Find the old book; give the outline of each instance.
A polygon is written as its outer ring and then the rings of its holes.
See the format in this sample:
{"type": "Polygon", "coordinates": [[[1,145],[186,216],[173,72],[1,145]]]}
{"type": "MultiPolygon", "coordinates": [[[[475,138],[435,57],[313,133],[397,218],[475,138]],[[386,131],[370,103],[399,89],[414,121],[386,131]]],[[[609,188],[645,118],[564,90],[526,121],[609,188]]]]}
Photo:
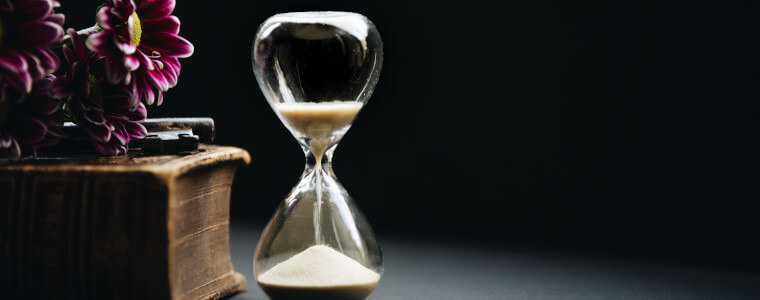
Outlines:
{"type": "Polygon", "coordinates": [[[181,155],[145,156],[133,155],[109,158],[81,156],[45,158],[10,164],[0,164],[0,289],[5,299],[215,299],[231,295],[242,289],[246,278],[233,270],[229,252],[229,197],[236,167],[250,162],[249,154],[242,149],[230,147],[202,146],[198,153],[181,155]]]}

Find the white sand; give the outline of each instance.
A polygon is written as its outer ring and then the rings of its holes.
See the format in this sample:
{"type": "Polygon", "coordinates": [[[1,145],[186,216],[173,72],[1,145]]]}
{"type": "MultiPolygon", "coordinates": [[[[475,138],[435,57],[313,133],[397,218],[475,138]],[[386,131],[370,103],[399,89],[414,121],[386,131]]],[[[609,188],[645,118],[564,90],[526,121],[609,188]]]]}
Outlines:
{"type": "Polygon", "coordinates": [[[335,132],[349,125],[353,120],[364,104],[360,102],[337,101],[333,102],[309,103],[277,103],[274,107],[279,113],[290,127],[312,139],[324,139],[328,138],[335,132]]]}
{"type": "Polygon", "coordinates": [[[315,245],[280,263],[258,276],[257,280],[262,284],[293,287],[326,287],[377,284],[380,278],[378,273],[365,267],[356,261],[328,246],[320,245],[315,245]]]}

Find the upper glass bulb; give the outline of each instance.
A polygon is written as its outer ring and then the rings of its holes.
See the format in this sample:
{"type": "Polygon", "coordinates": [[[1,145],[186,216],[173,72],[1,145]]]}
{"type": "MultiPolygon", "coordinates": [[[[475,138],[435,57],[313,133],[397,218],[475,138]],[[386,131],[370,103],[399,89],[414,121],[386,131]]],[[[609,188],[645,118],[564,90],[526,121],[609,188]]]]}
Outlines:
{"type": "Polygon", "coordinates": [[[270,103],[353,101],[366,102],[370,97],[378,79],[382,64],[383,52],[381,38],[372,22],[362,15],[348,12],[299,12],[274,15],[268,19],[260,26],[253,48],[254,71],[263,92],[270,103]]]}
{"type": "Polygon", "coordinates": [[[299,12],[273,15],[260,26],[253,47],[253,68],[260,87],[271,106],[280,118],[304,147],[313,151],[319,161],[325,150],[338,142],[371,95],[379,78],[383,57],[382,41],[373,23],[361,14],[346,12],[299,12]]]}

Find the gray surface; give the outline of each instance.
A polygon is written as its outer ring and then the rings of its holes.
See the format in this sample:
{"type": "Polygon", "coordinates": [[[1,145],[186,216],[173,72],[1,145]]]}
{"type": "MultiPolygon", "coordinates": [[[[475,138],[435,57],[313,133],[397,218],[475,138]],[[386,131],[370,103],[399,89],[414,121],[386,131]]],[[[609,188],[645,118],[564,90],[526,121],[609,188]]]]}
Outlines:
{"type": "MultiPolygon", "coordinates": [[[[760,274],[682,267],[663,264],[556,254],[519,251],[505,252],[482,251],[477,249],[408,243],[381,239],[384,253],[384,272],[380,283],[371,299],[379,300],[386,299],[760,299],[760,274]]],[[[235,269],[246,276],[248,281],[244,292],[231,299],[238,300],[251,299],[262,300],[267,299],[255,283],[252,273],[253,252],[262,228],[243,228],[233,226],[231,230],[231,250],[235,269]]]]}

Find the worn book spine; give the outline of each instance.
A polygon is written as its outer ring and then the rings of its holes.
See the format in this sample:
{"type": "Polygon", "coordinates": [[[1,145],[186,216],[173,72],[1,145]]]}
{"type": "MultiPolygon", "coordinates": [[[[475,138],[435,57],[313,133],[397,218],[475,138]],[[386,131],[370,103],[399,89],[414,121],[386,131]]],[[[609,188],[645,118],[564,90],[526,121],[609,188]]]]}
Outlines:
{"type": "Polygon", "coordinates": [[[247,162],[247,152],[242,160],[223,160],[213,163],[167,163],[147,168],[111,167],[62,167],[48,168],[33,166],[0,169],[0,289],[12,299],[216,299],[241,291],[245,278],[233,270],[229,253],[229,199],[234,172],[240,163],[247,162]]]}

